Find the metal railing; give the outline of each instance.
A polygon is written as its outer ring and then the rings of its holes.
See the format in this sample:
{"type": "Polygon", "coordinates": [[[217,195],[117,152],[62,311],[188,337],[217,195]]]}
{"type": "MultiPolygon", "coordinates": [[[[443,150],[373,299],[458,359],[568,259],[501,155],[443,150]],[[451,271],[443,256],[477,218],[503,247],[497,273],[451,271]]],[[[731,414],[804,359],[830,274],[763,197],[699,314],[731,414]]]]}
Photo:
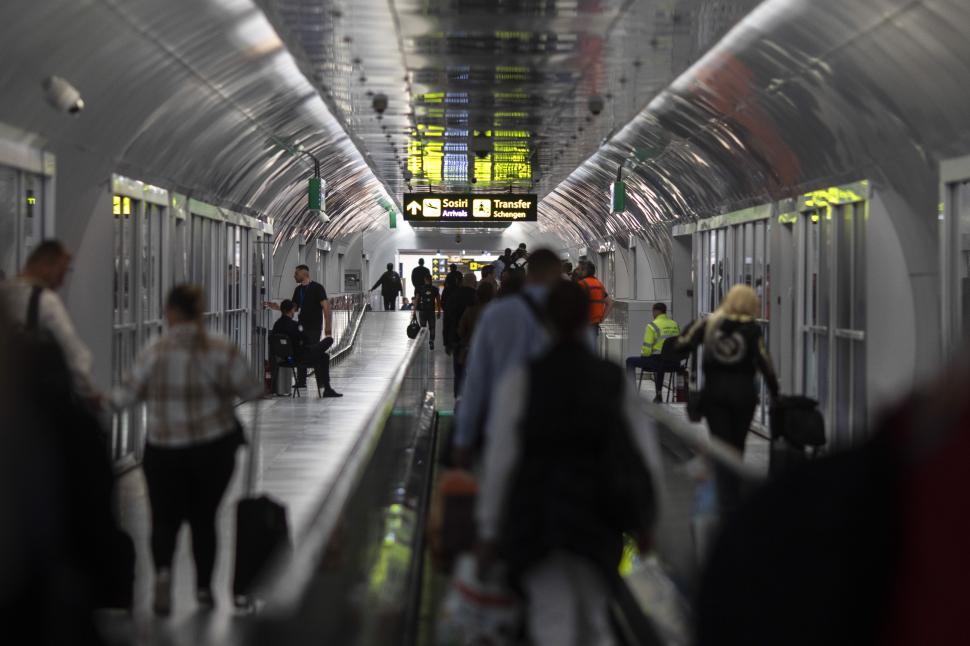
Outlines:
{"type": "Polygon", "coordinates": [[[364,313],[367,302],[362,292],[336,294],[330,297],[332,312],[332,319],[334,343],[330,351],[331,361],[336,361],[343,357],[352,345],[364,313]]]}
{"type": "Polygon", "coordinates": [[[246,628],[245,643],[301,644],[306,643],[330,643],[350,646],[406,644],[408,619],[414,613],[414,593],[421,577],[414,564],[420,562],[421,542],[435,440],[435,424],[432,372],[426,334],[422,329],[331,485],[320,496],[308,527],[295,541],[296,548],[288,561],[276,563],[262,584],[258,595],[267,600],[266,609],[246,628]]]}

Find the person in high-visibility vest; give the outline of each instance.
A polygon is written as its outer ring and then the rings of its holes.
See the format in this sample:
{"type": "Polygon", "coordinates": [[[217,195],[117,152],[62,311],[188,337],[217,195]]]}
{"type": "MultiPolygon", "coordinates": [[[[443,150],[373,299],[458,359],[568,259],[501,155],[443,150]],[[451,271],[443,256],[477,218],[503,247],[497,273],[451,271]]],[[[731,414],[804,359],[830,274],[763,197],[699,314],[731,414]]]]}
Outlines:
{"type": "Polygon", "coordinates": [[[613,306],[613,300],[608,294],[604,285],[595,275],[595,265],[588,261],[583,265],[583,276],[578,282],[585,291],[589,299],[590,307],[590,324],[595,334],[599,335],[599,327],[603,320],[607,318],[613,306]]]}
{"type": "Polygon", "coordinates": [[[663,303],[658,302],[652,307],[653,321],[646,325],[640,357],[627,357],[626,364],[627,374],[633,380],[635,368],[654,373],[656,388],[655,402],[660,402],[664,377],[667,371],[676,370],[677,366],[668,362],[661,358],[661,353],[665,340],[680,337],[680,326],[667,315],[667,306],[663,303]]]}

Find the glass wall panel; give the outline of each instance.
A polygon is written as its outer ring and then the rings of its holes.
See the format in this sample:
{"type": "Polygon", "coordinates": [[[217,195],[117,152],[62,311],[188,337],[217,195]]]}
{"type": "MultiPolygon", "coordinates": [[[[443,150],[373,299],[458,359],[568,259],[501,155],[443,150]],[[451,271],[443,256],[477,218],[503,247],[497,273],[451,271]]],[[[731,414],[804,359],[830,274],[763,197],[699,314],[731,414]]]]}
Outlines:
{"type": "Polygon", "coordinates": [[[18,233],[18,222],[19,218],[18,207],[18,194],[19,172],[11,168],[0,166],[0,272],[4,278],[14,276],[19,269],[21,263],[19,250],[18,233]]]}

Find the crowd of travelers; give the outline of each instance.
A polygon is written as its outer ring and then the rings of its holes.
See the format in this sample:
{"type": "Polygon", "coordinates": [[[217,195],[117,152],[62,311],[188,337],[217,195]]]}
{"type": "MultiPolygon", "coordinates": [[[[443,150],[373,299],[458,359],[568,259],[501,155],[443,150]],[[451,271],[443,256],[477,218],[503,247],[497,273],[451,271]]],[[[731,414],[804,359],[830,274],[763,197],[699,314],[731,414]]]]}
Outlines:
{"type": "MultiPolygon", "coordinates": [[[[457,401],[448,459],[476,479],[472,549],[477,579],[507,584],[524,599],[525,629],[533,646],[616,645],[610,610],[622,554],[632,545],[647,552],[655,543],[663,486],[658,430],[643,411],[630,371],[654,372],[659,395],[671,362],[703,347],[703,384],[697,404],[712,434],[741,454],[757,401],[756,376],[760,373],[773,400],[780,390],[756,317],[761,307],[756,290],[742,284],[732,287],[714,312],[681,328],[660,302],[644,332],[642,353],[622,367],[597,355],[596,331],[614,304],[587,258],[573,265],[546,248],[529,253],[522,244],[483,270],[481,280],[452,266],[440,292],[421,261],[413,274],[415,316],[432,330],[442,317],[442,341],[453,362],[457,401]]],[[[180,526],[190,525],[198,607],[213,608],[212,575],[217,553],[216,513],[234,471],[236,450],[246,441],[234,407],[263,393],[235,344],[205,329],[203,292],[192,284],[173,287],[165,301],[166,330],[141,352],[123,382],[110,393],[98,391],[91,376],[92,354],[78,335],[57,292],[68,276],[71,253],[58,241],[43,241],[33,249],[20,275],[0,283],[0,400],[5,422],[0,438],[0,614],[10,634],[30,634],[33,644],[101,643],[92,613],[97,607],[131,607],[135,548],[112,510],[114,481],[102,415],[143,401],[148,422],[143,465],[151,518],[150,552],[154,568],[153,611],[162,616],[172,612],[173,556],[180,526]]],[[[707,561],[696,605],[695,643],[880,644],[961,643],[968,526],[963,506],[950,498],[966,481],[965,459],[970,451],[967,356],[961,356],[939,380],[889,410],[868,442],[785,475],[746,496],[733,475],[719,468],[714,474],[725,525],[707,561]]],[[[331,397],[326,353],[332,342],[332,321],[326,291],[299,266],[293,298],[265,305],[282,312],[274,331],[290,338],[331,397]]],[[[391,265],[375,287],[402,285],[391,265]]],[[[393,309],[399,290],[383,292],[385,308],[393,309]]]]}

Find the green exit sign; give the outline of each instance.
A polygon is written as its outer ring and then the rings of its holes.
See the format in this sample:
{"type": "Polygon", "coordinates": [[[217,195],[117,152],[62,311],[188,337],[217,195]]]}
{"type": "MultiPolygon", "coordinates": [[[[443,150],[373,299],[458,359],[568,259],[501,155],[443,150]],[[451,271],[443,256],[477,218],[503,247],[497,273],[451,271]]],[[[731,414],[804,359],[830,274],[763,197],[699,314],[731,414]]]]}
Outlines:
{"type": "Polygon", "coordinates": [[[308,209],[313,210],[322,211],[322,197],[323,187],[322,178],[318,177],[312,177],[309,179],[308,196],[308,209]]]}
{"type": "Polygon", "coordinates": [[[611,213],[623,213],[626,209],[626,188],[625,183],[621,180],[617,180],[611,186],[611,213]]]}

